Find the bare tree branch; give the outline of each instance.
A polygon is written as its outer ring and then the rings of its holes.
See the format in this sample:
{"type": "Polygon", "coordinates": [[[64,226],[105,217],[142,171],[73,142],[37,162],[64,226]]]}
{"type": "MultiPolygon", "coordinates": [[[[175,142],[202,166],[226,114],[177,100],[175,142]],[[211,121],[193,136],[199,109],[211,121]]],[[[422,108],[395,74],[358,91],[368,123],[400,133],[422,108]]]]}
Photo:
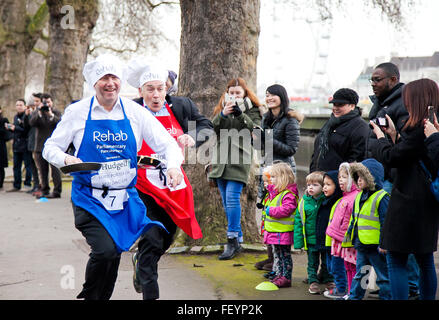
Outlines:
{"type": "Polygon", "coordinates": [[[166,5],[171,6],[179,3],[165,0],[155,4],[151,1],[143,0],[129,0],[123,1],[105,0],[101,0],[101,13],[95,29],[93,35],[89,53],[94,55],[101,51],[112,51],[121,54],[127,58],[133,53],[140,51],[146,53],[152,53],[158,48],[157,43],[165,41],[170,43],[170,39],[165,35],[162,29],[162,21],[157,7],[161,5],[166,5]],[[107,36],[111,34],[111,39],[107,36]]]}

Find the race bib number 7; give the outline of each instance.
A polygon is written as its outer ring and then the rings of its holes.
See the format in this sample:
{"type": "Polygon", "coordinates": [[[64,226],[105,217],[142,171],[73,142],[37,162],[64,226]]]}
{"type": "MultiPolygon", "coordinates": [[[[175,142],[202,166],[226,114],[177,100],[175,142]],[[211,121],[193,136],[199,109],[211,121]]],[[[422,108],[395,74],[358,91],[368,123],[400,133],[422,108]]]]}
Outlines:
{"type": "Polygon", "coordinates": [[[123,210],[123,203],[128,200],[129,196],[125,189],[136,176],[136,168],[131,168],[129,159],[115,161],[102,163],[102,166],[97,175],[92,176],[91,183],[94,188],[92,191],[92,196],[101,202],[107,210],[123,210]],[[103,187],[109,187],[108,193],[104,193],[103,187]],[[122,189],[120,190],[110,190],[112,189],[122,189]]]}

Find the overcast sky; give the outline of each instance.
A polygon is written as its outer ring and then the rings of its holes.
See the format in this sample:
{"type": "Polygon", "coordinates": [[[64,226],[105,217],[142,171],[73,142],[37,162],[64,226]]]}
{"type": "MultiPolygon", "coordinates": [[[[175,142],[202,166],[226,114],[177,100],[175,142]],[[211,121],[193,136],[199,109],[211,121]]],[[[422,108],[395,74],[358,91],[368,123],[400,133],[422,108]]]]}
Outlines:
{"type": "Polygon", "coordinates": [[[342,10],[335,10],[332,24],[310,23],[304,19],[314,20],[313,14],[306,10],[289,9],[285,6],[274,7],[271,1],[262,0],[261,11],[261,22],[260,47],[258,63],[258,84],[260,88],[277,81],[286,86],[290,95],[294,95],[308,83],[312,75],[313,63],[322,63],[324,59],[315,58],[319,52],[327,52],[326,69],[333,88],[337,88],[350,85],[362,70],[366,60],[370,66],[375,64],[375,58],[380,56],[387,60],[391,57],[391,52],[395,52],[400,56],[429,56],[439,49],[439,37],[437,33],[439,29],[439,0],[416,0],[417,5],[404,13],[406,18],[407,28],[399,31],[384,18],[378,10],[366,7],[359,0],[346,2],[350,5],[342,10]],[[321,39],[322,34],[329,35],[329,39],[321,39]],[[282,49],[279,49],[278,43],[282,43],[282,49]],[[316,39],[319,47],[317,51],[316,47],[316,39]]]}
{"type": "MultiPolygon", "coordinates": [[[[324,67],[331,85],[331,91],[341,87],[350,86],[362,70],[366,62],[374,66],[376,57],[382,57],[388,61],[393,51],[400,56],[431,56],[435,51],[439,51],[439,18],[439,0],[416,0],[416,6],[404,12],[407,27],[399,31],[381,15],[380,11],[363,5],[363,0],[348,1],[345,8],[333,11],[334,18],[331,24],[323,24],[317,21],[316,11],[299,3],[310,3],[304,0],[295,0],[299,5],[284,4],[275,4],[280,0],[261,0],[259,51],[257,68],[259,96],[264,95],[266,87],[276,82],[285,86],[290,95],[302,95],[304,88],[311,86],[314,66],[318,69],[324,67]],[[320,53],[327,53],[327,60],[317,58],[320,53]],[[322,40],[321,35],[330,36],[322,40]]],[[[164,31],[174,43],[163,48],[160,53],[160,59],[152,56],[150,61],[167,61],[167,67],[179,72],[180,11],[178,5],[171,7],[165,6],[157,13],[162,15],[164,31]]]]}

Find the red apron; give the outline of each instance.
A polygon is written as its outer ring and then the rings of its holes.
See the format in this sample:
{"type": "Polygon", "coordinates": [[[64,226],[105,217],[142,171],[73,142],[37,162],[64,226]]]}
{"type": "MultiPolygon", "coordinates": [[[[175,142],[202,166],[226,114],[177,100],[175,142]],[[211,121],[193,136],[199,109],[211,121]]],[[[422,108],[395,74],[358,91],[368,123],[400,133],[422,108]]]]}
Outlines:
{"type": "MultiPolygon", "coordinates": [[[[178,227],[182,229],[189,236],[194,239],[198,239],[202,237],[202,233],[195,216],[192,187],[182,167],[181,169],[184,179],[181,184],[174,190],[170,190],[159,177],[159,170],[138,168],[138,174],[136,188],[142,192],[152,197],[160,207],[164,209],[178,227]]],[[[166,128],[173,138],[177,140],[180,135],[184,134],[182,129],[172,112],[167,103],[165,105],[170,115],[168,116],[157,116],[156,119],[166,128]]],[[[162,157],[156,153],[143,141],[141,150],[137,153],[140,155],[152,156],[161,160],[162,157]]]]}

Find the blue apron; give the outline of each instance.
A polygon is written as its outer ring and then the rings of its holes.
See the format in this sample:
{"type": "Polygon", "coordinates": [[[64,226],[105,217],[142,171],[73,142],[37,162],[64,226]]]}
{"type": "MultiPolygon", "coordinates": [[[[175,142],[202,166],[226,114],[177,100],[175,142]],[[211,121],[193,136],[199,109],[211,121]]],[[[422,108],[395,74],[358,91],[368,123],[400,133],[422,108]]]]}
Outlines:
{"type": "Polygon", "coordinates": [[[158,225],[164,228],[160,222],[152,221],[146,216],[146,207],[141,200],[135,187],[137,179],[137,149],[136,140],[129,121],[126,115],[122,101],[120,101],[124,116],[123,120],[91,120],[91,114],[94,98],[90,101],[90,108],[84,130],[84,134],[77,155],[83,162],[101,162],[103,167],[97,172],[85,172],[71,173],[74,177],[72,184],[72,202],[78,207],[82,208],[95,216],[106,229],[114,241],[119,252],[128,251],[137,238],[154,225],[158,225]]]}

